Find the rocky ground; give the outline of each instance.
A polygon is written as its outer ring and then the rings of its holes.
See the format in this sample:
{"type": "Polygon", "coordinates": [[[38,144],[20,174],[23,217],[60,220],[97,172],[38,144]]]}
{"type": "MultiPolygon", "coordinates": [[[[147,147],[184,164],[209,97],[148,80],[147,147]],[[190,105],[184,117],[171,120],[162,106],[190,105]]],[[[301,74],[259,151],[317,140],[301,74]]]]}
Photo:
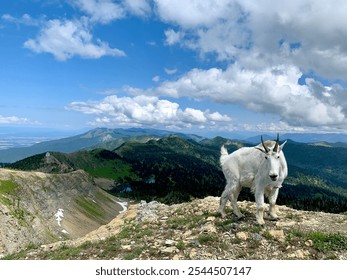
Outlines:
{"type": "Polygon", "coordinates": [[[16,254],[7,256],[8,259],[172,259],[176,260],[185,259],[292,259],[334,259],[347,260],[347,215],[294,210],[285,206],[278,206],[280,220],[276,221],[266,220],[265,226],[257,225],[255,219],[255,203],[245,201],[239,203],[240,208],[246,217],[238,221],[229,208],[228,218],[223,219],[216,212],[220,200],[215,197],[208,197],[204,199],[197,199],[192,202],[168,206],[157,202],[143,202],[131,205],[127,212],[121,214],[108,224],[78,239],[62,241],[47,245],[38,246],[16,254]]]}
{"type": "Polygon", "coordinates": [[[85,172],[80,170],[64,174],[50,174],[39,172],[18,171],[1,168],[0,173],[0,258],[11,253],[17,252],[35,244],[52,242],[69,238],[76,238],[81,237],[90,232],[111,221],[119,211],[123,210],[121,202],[97,186],[93,179],[85,172]]]}

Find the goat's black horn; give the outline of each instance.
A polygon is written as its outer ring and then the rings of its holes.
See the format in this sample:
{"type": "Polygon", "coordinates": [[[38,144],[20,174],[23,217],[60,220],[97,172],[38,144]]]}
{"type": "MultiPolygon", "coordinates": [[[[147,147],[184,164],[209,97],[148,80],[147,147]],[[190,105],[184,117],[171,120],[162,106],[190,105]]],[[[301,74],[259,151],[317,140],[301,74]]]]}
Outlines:
{"type": "Polygon", "coordinates": [[[265,145],[263,141],[262,135],[261,137],[261,142],[266,153],[270,152],[269,151],[265,145]]]}
{"type": "Polygon", "coordinates": [[[279,133],[277,133],[277,137],[275,146],[273,150],[275,152],[277,152],[279,144],[279,133]]]}

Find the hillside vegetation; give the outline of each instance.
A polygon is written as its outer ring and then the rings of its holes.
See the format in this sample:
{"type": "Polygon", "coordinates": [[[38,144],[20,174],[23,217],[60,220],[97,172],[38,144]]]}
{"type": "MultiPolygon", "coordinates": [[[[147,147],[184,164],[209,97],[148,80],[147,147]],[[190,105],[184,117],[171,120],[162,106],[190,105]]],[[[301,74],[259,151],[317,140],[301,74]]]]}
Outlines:
{"type": "MultiPolygon", "coordinates": [[[[69,154],[59,153],[40,154],[17,162],[8,167],[23,170],[34,170],[55,173],[61,173],[82,169],[95,178],[106,178],[113,181],[105,189],[114,194],[138,200],[144,199],[148,201],[155,200],[169,204],[187,201],[193,198],[202,198],[210,195],[219,196],[225,187],[225,179],[219,164],[220,146],[226,142],[230,153],[248,143],[235,142],[219,137],[212,139],[205,139],[199,142],[174,135],[156,139],[150,140],[145,143],[134,141],[128,141],[112,151],[99,148],[91,151],[81,151],[69,154]]],[[[278,203],[299,209],[339,213],[347,211],[347,176],[344,172],[347,168],[347,149],[317,145],[303,144],[289,141],[283,149],[288,163],[289,175],[285,182],[278,199],[278,203]]],[[[246,190],[242,190],[240,199],[253,200],[253,194],[246,190]]]]}

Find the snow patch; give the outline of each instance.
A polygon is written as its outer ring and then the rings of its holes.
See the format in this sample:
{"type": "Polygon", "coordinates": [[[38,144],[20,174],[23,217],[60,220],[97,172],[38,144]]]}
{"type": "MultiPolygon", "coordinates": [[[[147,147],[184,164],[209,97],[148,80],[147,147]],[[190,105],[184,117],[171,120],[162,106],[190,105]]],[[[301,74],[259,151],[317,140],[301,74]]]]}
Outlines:
{"type": "Polygon", "coordinates": [[[128,208],[128,203],[126,202],[121,202],[117,201],[117,202],[122,208],[122,209],[119,213],[119,214],[125,212],[128,208]]]}
{"type": "Polygon", "coordinates": [[[56,215],[54,215],[57,222],[59,226],[61,226],[61,222],[64,217],[64,213],[63,215],[64,209],[59,208],[57,211],[58,212],[54,214],[56,215]]]}

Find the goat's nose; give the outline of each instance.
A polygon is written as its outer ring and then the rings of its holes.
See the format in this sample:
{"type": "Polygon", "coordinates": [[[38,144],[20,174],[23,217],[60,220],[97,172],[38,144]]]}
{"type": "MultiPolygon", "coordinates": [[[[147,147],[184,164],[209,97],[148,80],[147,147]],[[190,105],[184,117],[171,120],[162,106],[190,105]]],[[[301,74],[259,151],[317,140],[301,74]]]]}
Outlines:
{"type": "Polygon", "coordinates": [[[271,174],[270,176],[271,180],[275,181],[277,179],[278,175],[276,174],[271,174]]]}

